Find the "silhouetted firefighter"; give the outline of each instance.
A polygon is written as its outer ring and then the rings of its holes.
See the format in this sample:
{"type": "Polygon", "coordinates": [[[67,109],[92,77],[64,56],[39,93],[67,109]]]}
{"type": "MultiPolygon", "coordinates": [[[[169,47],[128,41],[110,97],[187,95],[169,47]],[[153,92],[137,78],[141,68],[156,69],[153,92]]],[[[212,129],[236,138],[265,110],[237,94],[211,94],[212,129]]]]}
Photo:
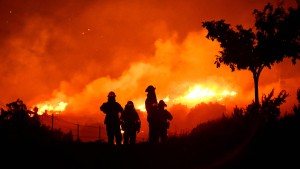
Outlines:
{"type": "Polygon", "coordinates": [[[157,137],[155,133],[156,129],[155,126],[155,122],[153,118],[153,113],[154,115],[157,111],[157,99],[155,91],[155,88],[151,85],[150,85],[146,88],[145,92],[148,92],[145,102],[145,106],[147,113],[147,119],[149,127],[149,141],[150,143],[154,143],[157,142],[157,137]]]}
{"type": "Polygon", "coordinates": [[[169,111],[164,108],[168,106],[167,105],[163,100],[160,100],[158,104],[158,121],[159,135],[161,143],[165,143],[167,141],[168,137],[168,135],[167,131],[170,125],[170,121],[174,118],[173,117],[169,111]]]}
{"type": "Polygon", "coordinates": [[[100,110],[103,111],[106,116],[105,117],[104,123],[106,126],[107,135],[109,144],[114,145],[114,139],[116,139],[116,144],[119,145],[120,145],[122,140],[122,136],[120,126],[120,120],[119,113],[121,114],[123,111],[123,109],[121,105],[117,102],[116,101],[115,97],[116,97],[115,93],[111,91],[108,95],[108,101],[104,103],[100,106],[100,110]]]}
{"type": "Polygon", "coordinates": [[[139,116],[136,110],[132,101],[128,101],[120,118],[121,120],[121,126],[123,131],[124,129],[124,136],[123,134],[124,141],[123,139],[123,144],[135,144],[136,142],[136,138],[137,132],[139,132],[140,131],[141,123],[139,116]]]}

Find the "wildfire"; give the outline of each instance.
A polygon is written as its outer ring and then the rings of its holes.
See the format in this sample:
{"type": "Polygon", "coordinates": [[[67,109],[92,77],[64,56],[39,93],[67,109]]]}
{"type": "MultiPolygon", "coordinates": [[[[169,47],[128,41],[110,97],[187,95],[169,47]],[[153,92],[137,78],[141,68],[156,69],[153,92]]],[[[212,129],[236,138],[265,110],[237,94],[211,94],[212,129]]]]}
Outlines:
{"type": "Polygon", "coordinates": [[[137,109],[138,109],[143,112],[146,112],[146,109],[144,104],[142,104],[138,106],[137,109]]]}
{"type": "MultiPolygon", "coordinates": [[[[185,105],[190,108],[191,108],[200,103],[218,102],[222,102],[223,101],[227,98],[231,98],[236,96],[238,94],[234,91],[233,91],[223,88],[217,87],[213,85],[211,85],[208,87],[202,87],[202,85],[194,85],[184,92],[184,94],[177,97],[170,97],[168,96],[161,100],[163,100],[167,103],[168,107],[172,106],[172,104],[180,104],[185,105]]],[[[57,101],[52,101],[36,104],[37,105],[33,106],[38,108],[38,114],[48,113],[52,114],[53,113],[58,114],[64,111],[68,103],[63,101],[59,101],[55,100],[57,101]]],[[[140,111],[145,113],[146,111],[143,99],[141,99],[135,102],[137,103],[136,109],[140,110],[140,111]]]]}
{"type": "Polygon", "coordinates": [[[49,112],[56,113],[56,114],[65,110],[65,109],[68,104],[68,103],[61,101],[55,104],[56,103],[41,103],[34,106],[38,108],[38,114],[41,114],[49,112]]]}
{"type": "Polygon", "coordinates": [[[232,97],[236,96],[237,93],[234,91],[230,91],[226,89],[222,90],[218,90],[206,87],[206,88],[200,86],[202,85],[195,85],[195,86],[191,88],[186,92],[184,96],[182,96],[178,97],[173,100],[174,103],[179,103],[189,106],[187,107],[192,107],[202,102],[209,103],[207,102],[212,102],[221,101],[226,98],[228,97],[232,97]]]}

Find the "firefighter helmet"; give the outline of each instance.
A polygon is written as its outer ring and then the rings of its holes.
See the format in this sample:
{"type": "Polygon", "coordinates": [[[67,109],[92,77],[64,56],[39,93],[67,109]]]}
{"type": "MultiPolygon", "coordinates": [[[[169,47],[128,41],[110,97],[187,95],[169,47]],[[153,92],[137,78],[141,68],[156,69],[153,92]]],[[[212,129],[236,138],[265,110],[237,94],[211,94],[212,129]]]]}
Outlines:
{"type": "Polygon", "coordinates": [[[160,100],[158,104],[160,106],[167,107],[167,104],[162,100],[160,100]]]}
{"type": "Polygon", "coordinates": [[[128,101],[126,105],[128,106],[132,106],[133,108],[134,105],[132,101],[128,101]]]}
{"type": "Polygon", "coordinates": [[[110,91],[108,95],[108,97],[116,97],[116,94],[112,91],[110,91]]]}
{"type": "Polygon", "coordinates": [[[145,92],[154,91],[155,89],[155,87],[151,85],[150,85],[146,88],[145,92]]]}

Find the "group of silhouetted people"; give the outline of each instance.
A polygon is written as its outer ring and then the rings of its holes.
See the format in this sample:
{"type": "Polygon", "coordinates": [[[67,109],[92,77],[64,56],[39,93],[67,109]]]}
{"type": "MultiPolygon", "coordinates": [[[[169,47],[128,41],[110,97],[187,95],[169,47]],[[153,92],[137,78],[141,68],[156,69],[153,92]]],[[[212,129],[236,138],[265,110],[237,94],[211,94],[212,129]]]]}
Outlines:
{"type": "MultiPolygon", "coordinates": [[[[106,130],[109,144],[114,145],[115,143],[120,146],[123,138],[123,144],[135,144],[137,134],[140,130],[141,126],[141,121],[132,101],[128,101],[124,108],[116,101],[116,95],[112,90],[108,95],[108,100],[100,106],[100,110],[105,114],[105,118],[104,123],[106,126],[106,130]],[[122,129],[124,132],[123,137],[121,131],[122,129]]],[[[169,111],[165,109],[166,103],[161,99],[158,103],[156,97],[155,88],[150,84],[146,89],[147,95],[145,102],[145,106],[147,113],[147,121],[149,125],[149,143],[163,143],[167,141],[168,135],[167,131],[170,125],[169,121],[173,119],[172,115],[169,111]]]]}
{"type": "Polygon", "coordinates": [[[149,142],[152,143],[159,143],[159,142],[163,143],[168,140],[167,139],[167,131],[170,125],[169,121],[173,119],[171,113],[167,110],[164,108],[167,106],[165,102],[161,99],[158,103],[157,101],[157,97],[156,96],[155,89],[156,88],[151,85],[150,85],[146,88],[145,92],[148,92],[147,97],[145,101],[145,106],[147,113],[147,119],[149,126],[149,142]]]}

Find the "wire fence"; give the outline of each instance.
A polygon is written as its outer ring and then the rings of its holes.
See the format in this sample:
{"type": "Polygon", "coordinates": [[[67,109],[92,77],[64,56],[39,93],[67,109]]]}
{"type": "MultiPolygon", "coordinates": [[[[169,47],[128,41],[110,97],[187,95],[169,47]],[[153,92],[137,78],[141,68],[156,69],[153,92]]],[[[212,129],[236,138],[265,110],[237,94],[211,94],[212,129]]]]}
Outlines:
{"type": "MultiPolygon", "coordinates": [[[[51,115],[41,115],[40,120],[42,124],[47,126],[51,128],[52,130],[54,129],[58,129],[65,133],[69,133],[71,132],[73,136],[73,140],[77,141],[86,142],[95,142],[99,141],[103,142],[107,142],[107,140],[106,129],[104,125],[97,124],[93,125],[90,125],[82,124],[66,120],[53,114],[51,115]]],[[[147,139],[142,133],[140,137],[138,133],[136,142],[143,142],[147,141],[147,139]]]]}

